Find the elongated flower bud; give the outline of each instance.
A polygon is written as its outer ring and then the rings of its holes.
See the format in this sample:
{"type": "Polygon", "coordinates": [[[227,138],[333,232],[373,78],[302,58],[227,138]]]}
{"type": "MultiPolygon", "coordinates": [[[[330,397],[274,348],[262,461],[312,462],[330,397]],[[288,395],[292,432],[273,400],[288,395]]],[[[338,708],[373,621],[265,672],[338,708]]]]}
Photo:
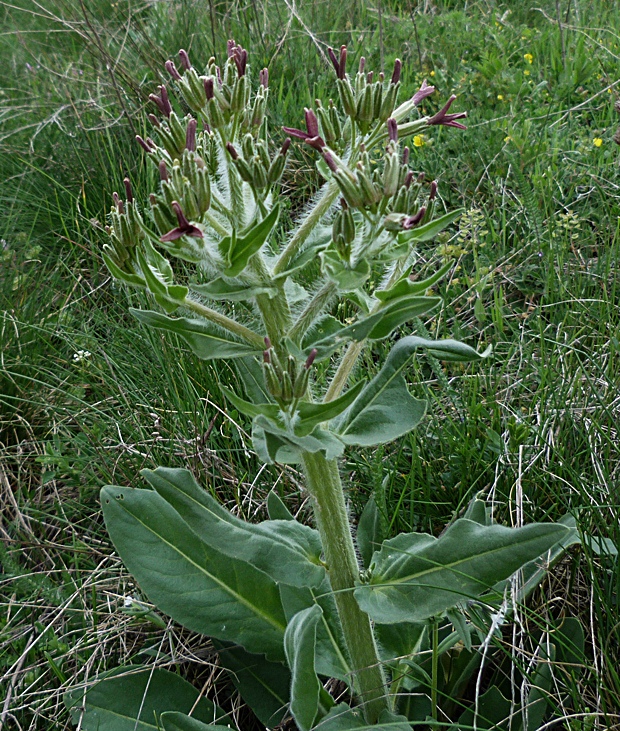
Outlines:
{"type": "Polygon", "coordinates": [[[177,69],[173,61],[169,60],[165,62],[165,68],[173,79],[179,82],[182,78],[177,69]]]}
{"type": "Polygon", "coordinates": [[[192,67],[188,54],[184,49],[180,49],[178,54],[180,58],[181,63],[183,67],[188,72],[192,67]]]}

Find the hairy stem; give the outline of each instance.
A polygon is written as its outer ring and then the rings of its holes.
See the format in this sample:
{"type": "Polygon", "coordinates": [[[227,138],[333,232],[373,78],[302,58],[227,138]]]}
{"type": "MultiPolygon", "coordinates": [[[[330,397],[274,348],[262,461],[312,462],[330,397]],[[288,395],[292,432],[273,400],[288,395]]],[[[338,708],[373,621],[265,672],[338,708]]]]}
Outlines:
{"type": "Polygon", "coordinates": [[[258,334],[227,316],[200,303],[190,299],[185,299],[182,305],[197,314],[239,337],[261,350],[264,349],[264,345],[263,338],[258,334]]]}
{"type": "Polygon", "coordinates": [[[295,342],[300,342],[303,336],[329,302],[337,293],[337,285],[331,280],[325,283],[316,293],[308,303],[292,327],[289,332],[289,337],[295,342]]]}
{"type": "Polygon", "coordinates": [[[342,628],[354,675],[353,684],[362,705],[365,718],[370,725],[376,722],[381,712],[388,707],[386,695],[385,678],[379,659],[369,617],[361,610],[354,597],[353,590],[359,578],[359,569],[337,464],[336,460],[328,460],[320,453],[303,453],[303,462],[307,488],[312,497],[316,523],[321,537],[331,583],[342,628]]]}
{"type": "Polygon", "coordinates": [[[285,249],[280,256],[273,270],[274,276],[284,272],[312,231],[336,200],[339,194],[339,189],[336,182],[333,180],[326,185],[320,198],[315,206],[307,216],[285,249]]]}

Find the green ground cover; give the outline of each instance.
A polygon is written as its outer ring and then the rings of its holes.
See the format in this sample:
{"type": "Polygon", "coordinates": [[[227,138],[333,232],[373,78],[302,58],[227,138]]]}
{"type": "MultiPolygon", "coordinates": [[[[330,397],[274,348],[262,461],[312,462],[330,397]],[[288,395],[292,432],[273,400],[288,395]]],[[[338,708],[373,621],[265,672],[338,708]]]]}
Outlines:
{"type": "MultiPolygon", "coordinates": [[[[446,368],[430,357],[421,357],[407,375],[413,390],[432,400],[430,414],[414,434],[379,450],[360,450],[344,465],[357,489],[349,497],[355,514],[374,493],[393,531],[438,529],[480,490],[505,522],[556,519],[571,510],[584,536],[611,539],[612,544],[590,539],[554,570],[552,577],[503,633],[504,650],[526,666],[536,637],[572,616],[582,623],[587,656],[555,669],[549,689],[554,729],[620,728],[618,593],[620,577],[612,546],[620,543],[619,359],[618,222],[618,149],[612,140],[620,119],[613,107],[620,90],[620,8],[604,0],[544,2],[536,10],[521,2],[291,2],[268,0],[246,4],[198,1],[128,3],[21,0],[2,4],[0,110],[0,480],[2,510],[0,556],[0,726],[18,729],[72,728],[61,699],[66,688],[124,662],[156,662],[227,698],[230,694],[210,649],[197,637],[151,612],[110,547],[96,498],[101,484],[133,484],[138,469],[159,465],[191,467],[219,498],[246,518],[262,514],[265,495],[276,481],[291,509],[305,511],[296,471],[256,465],[244,418],[223,406],[217,384],[235,386],[235,373],[186,356],[178,362],[178,343],[136,325],[126,312],[142,295],[122,291],[109,277],[100,256],[106,212],[126,173],[144,190],[152,174],[133,138],[144,133],[149,96],[168,58],[185,46],[199,66],[230,37],[250,48],[257,64],[270,66],[275,124],[299,125],[314,97],[335,95],[323,52],[346,41],[354,58],[365,55],[374,68],[404,59],[403,84],[413,93],[425,77],[469,113],[468,131],[442,130],[415,140],[419,169],[438,179],[447,206],[468,209],[458,227],[424,254],[430,266],[449,256],[458,261],[449,286],[453,305],[402,332],[461,338],[474,345],[494,344],[494,361],[474,368],[446,368]]],[[[285,179],[289,216],[313,193],[319,178],[304,150],[297,148],[285,179]]],[[[225,702],[252,725],[233,697],[225,702]]]]}

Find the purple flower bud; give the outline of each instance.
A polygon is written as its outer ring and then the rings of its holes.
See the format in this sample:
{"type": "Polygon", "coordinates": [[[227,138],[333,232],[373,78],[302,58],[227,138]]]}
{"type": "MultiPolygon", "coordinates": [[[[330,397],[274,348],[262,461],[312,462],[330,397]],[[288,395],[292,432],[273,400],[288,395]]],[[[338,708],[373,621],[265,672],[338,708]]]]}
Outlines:
{"type": "Polygon", "coordinates": [[[370,84],[372,83],[374,75],[374,73],[373,71],[369,71],[367,75],[367,83],[370,84]]]}
{"type": "Polygon", "coordinates": [[[208,101],[214,98],[214,84],[213,77],[204,78],[203,84],[207,101],[208,101]]]}
{"type": "Polygon", "coordinates": [[[229,39],[227,42],[227,54],[229,58],[232,57],[234,49],[236,48],[236,43],[233,39],[229,39]]]}
{"type": "Polygon", "coordinates": [[[434,200],[436,196],[437,192],[438,185],[436,180],[433,180],[430,185],[430,189],[429,196],[428,198],[429,202],[434,200]]]}
{"type": "Polygon", "coordinates": [[[239,77],[245,76],[246,71],[247,61],[248,55],[247,50],[243,49],[241,46],[237,45],[233,50],[232,57],[236,65],[239,77]]]}
{"type": "Polygon", "coordinates": [[[264,342],[267,350],[270,350],[272,346],[269,336],[265,336],[264,338],[264,342]]]}
{"type": "Polygon", "coordinates": [[[209,125],[206,121],[203,120],[203,130],[206,134],[210,135],[211,133],[211,129],[209,125]]]}
{"type": "Polygon", "coordinates": [[[196,137],[197,121],[193,118],[191,118],[188,123],[186,134],[186,149],[192,152],[196,152],[196,137]]]}
{"type": "Polygon", "coordinates": [[[182,210],[180,205],[177,201],[173,201],[171,204],[176,214],[178,222],[178,227],[172,230],[160,237],[160,241],[164,242],[170,242],[178,239],[185,235],[196,238],[203,238],[203,233],[199,228],[191,224],[186,218],[182,210]]]}
{"type": "Polygon", "coordinates": [[[269,349],[263,351],[263,361],[266,365],[271,363],[271,355],[269,349]]]}
{"type": "Polygon", "coordinates": [[[164,64],[166,69],[170,75],[174,80],[178,81],[182,78],[177,69],[173,61],[169,60],[164,64]]]}
{"type": "Polygon", "coordinates": [[[344,79],[345,77],[346,71],[347,49],[346,45],[342,45],[340,49],[339,68],[339,78],[344,79]]]}
{"type": "Polygon", "coordinates": [[[237,160],[239,156],[234,146],[231,142],[227,142],[226,144],[226,148],[231,156],[233,160],[237,160]]]}
{"type": "Polygon", "coordinates": [[[337,75],[338,77],[339,75],[339,62],[333,49],[333,48],[329,47],[328,50],[328,54],[331,62],[337,75]]]}
{"type": "Polygon", "coordinates": [[[359,72],[360,74],[364,73],[364,72],[366,61],[365,57],[362,56],[360,59],[359,66],[359,72]]]}
{"type": "Polygon", "coordinates": [[[401,60],[397,58],[394,63],[393,73],[391,79],[391,84],[397,84],[400,80],[401,72],[402,68],[402,64],[401,60]]]}
{"type": "Polygon", "coordinates": [[[407,217],[403,222],[402,226],[404,230],[409,230],[420,223],[424,216],[426,212],[426,207],[423,206],[412,216],[407,217]]]}
{"type": "Polygon", "coordinates": [[[328,149],[322,149],[321,151],[324,159],[326,163],[332,172],[336,172],[338,169],[336,162],[331,154],[328,149]]]}
{"type": "Polygon", "coordinates": [[[402,159],[402,163],[405,167],[408,163],[410,154],[410,147],[406,146],[403,151],[402,159]]]}
{"type": "Polygon", "coordinates": [[[181,49],[178,54],[180,58],[181,63],[183,67],[186,71],[190,70],[192,67],[188,54],[184,49],[181,49]]]}
{"type": "Polygon", "coordinates": [[[148,117],[148,118],[153,125],[157,128],[161,126],[159,121],[155,115],[150,113],[149,112],[148,117]]]}
{"type": "Polygon", "coordinates": [[[164,160],[160,161],[158,168],[159,168],[160,181],[168,181],[168,173],[166,163],[164,160]]]}
{"type": "Polygon", "coordinates": [[[117,192],[113,192],[113,199],[114,203],[117,208],[118,209],[121,202],[119,196],[117,192]]]}
{"type": "Polygon", "coordinates": [[[318,122],[317,118],[315,114],[312,109],[305,108],[305,119],[308,135],[311,138],[319,136],[319,131],[318,122]]]}
{"type": "Polygon", "coordinates": [[[281,155],[284,156],[287,154],[291,144],[291,138],[287,137],[283,143],[280,152],[281,155]]]}
{"type": "Polygon", "coordinates": [[[215,68],[216,74],[216,78],[218,85],[219,88],[222,88],[223,84],[220,66],[216,66],[215,68]]]}
{"type": "Polygon", "coordinates": [[[264,68],[260,71],[259,75],[259,79],[260,85],[264,87],[264,88],[268,88],[269,75],[268,68],[264,68]]]}
{"type": "Polygon", "coordinates": [[[418,106],[425,98],[429,96],[435,92],[435,87],[431,86],[427,84],[426,80],[424,80],[420,88],[414,95],[412,100],[415,106],[418,106]]]}
{"type": "Polygon", "coordinates": [[[128,177],[125,177],[123,181],[125,189],[127,201],[131,203],[133,202],[133,195],[131,183],[128,177]]]}
{"type": "Polygon", "coordinates": [[[151,145],[146,142],[140,135],[136,135],[136,140],[140,145],[147,153],[151,153],[152,149],[151,145]]]}
{"type": "Polygon", "coordinates": [[[441,110],[426,122],[430,125],[438,125],[454,127],[461,129],[467,129],[464,125],[454,120],[467,117],[467,112],[454,113],[450,114],[447,113],[455,99],[457,98],[456,95],[452,95],[441,110]]]}
{"type": "Polygon", "coordinates": [[[396,143],[398,140],[398,124],[394,118],[388,118],[387,123],[388,134],[390,141],[396,143]]]}
{"type": "Polygon", "coordinates": [[[172,108],[170,104],[166,88],[163,84],[159,88],[160,92],[160,96],[153,94],[149,95],[149,99],[155,103],[161,112],[165,117],[169,118],[172,111],[172,108]]]}
{"type": "Polygon", "coordinates": [[[155,206],[157,203],[157,199],[155,195],[156,194],[150,193],[149,195],[149,199],[151,206],[155,206]]]}
{"type": "Polygon", "coordinates": [[[304,366],[305,370],[309,370],[313,363],[319,351],[315,348],[313,348],[310,352],[304,366]]]}
{"type": "Polygon", "coordinates": [[[424,182],[426,174],[424,172],[420,172],[417,178],[417,182],[420,184],[422,184],[424,182]]]}
{"type": "Polygon", "coordinates": [[[406,188],[409,189],[410,185],[411,185],[414,175],[413,171],[408,171],[403,183],[406,188]]]}

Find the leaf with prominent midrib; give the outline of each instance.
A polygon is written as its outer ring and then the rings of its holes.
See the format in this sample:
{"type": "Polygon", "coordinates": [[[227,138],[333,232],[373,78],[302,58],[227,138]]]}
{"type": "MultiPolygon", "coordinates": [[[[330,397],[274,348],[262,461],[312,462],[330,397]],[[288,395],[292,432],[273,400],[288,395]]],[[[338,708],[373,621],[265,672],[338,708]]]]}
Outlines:
{"type": "Polygon", "coordinates": [[[327,715],[315,726],[313,731],[411,731],[411,726],[405,716],[393,714],[386,710],[382,711],[377,722],[373,724],[369,724],[362,719],[358,711],[353,711],[345,702],[333,707],[327,715]]]}
{"type": "Polygon", "coordinates": [[[385,624],[420,621],[442,613],[465,599],[478,597],[499,581],[511,575],[525,564],[546,552],[566,536],[568,529],[560,524],[532,524],[519,528],[509,528],[498,525],[484,526],[466,519],[458,519],[438,538],[425,534],[402,534],[384,543],[380,551],[374,554],[370,582],[355,589],[355,596],[360,606],[374,621],[385,624]]]}
{"type": "Polygon", "coordinates": [[[224,358],[237,358],[260,353],[260,349],[248,343],[233,340],[223,335],[204,321],[182,317],[178,318],[172,318],[157,312],[148,310],[138,310],[130,308],[129,312],[141,322],[154,328],[169,331],[177,334],[184,340],[198,357],[204,360],[224,358]]]}
{"type": "Polygon", "coordinates": [[[167,711],[177,711],[183,714],[192,712],[192,716],[206,724],[219,722],[225,725],[231,720],[210,701],[200,695],[199,691],[178,675],[162,669],[126,666],[102,675],[89,689],[76,688],[67,692],[63,698],[75,724],[80,721],[82,731],[159,731],[160,715],[167,711]]]}
{"type": "Polygon", "coordinates": [[[114,545],[126,566],[136,579],[147,596],[158,608],[188,629],[241,645],[251,652],[262,653],[277,661],[284,660],[283,637],[286,624],[277,586],[271,578],[248,563],[225,555],[202,541],[174,509],[156,491],[108,486],[102,489],[101,501],[107,528],[114,545]]]}
{"type": "Polygon", "coordinates": [[[222,554],[244,561],[263,571],[275,581],[298,586],[319,586],[324,579],[325,571],[320,562],[322,547],[318,531],[295,521],[285,520],[270,520],[255,524],[248,523],[232,515],[198,484],[189,470],[158,467],[155,471],[143,470],[141,474],[194,531],[204,541],[222,554]]]}
{"type": "Polygon", "coordinates": [[[215,724],[206,724],[195,718],[179,712],[166,712],[161,715],[161,724],[164,731],[209,731],[209,729],[215,729],[215,731],[230,731],[230,726],[215,724]]]}

